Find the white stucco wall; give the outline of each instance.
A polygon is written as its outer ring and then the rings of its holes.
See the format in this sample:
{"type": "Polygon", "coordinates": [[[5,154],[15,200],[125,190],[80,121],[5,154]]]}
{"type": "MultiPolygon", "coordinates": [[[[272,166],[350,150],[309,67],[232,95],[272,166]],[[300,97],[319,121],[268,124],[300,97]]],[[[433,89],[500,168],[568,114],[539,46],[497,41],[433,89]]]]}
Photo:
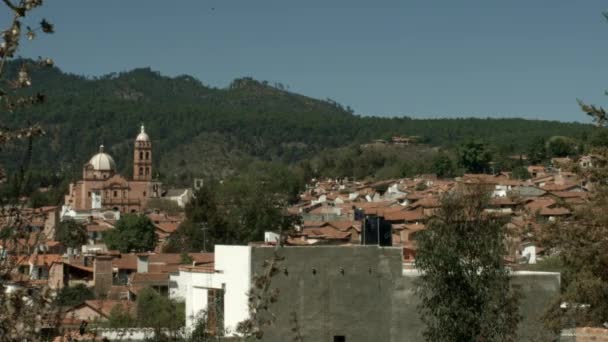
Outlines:
{"type": "Polygon", "coordinates": [[[177,285],[173,296],[184,296],[186,304],[186,328],[192,329],[198,314],[207,309],[207,289],[224,289],[224,327],[229,334],[234,333],[239,323],[243,321],[249,317],[248,298],[248,292],[251,286],[251,246],[235,246],[215,245],[215,273],[208,273],[192,271],[180,271],[180,275],[171,275],[171,280],[176,281],[177,285]]]}

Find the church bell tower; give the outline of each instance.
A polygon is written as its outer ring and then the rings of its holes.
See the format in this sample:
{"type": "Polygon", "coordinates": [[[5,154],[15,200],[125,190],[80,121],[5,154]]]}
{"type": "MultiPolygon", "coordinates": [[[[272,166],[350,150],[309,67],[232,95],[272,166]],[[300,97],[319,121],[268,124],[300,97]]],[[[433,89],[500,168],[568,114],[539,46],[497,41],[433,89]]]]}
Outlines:
{"type": "Polygon", "coordinates": [[[136,138],[135,143],[134,154],[133,179],[137,181],[152,181],[152,147],[151,142],[149,137],[145,131],[144,125],[142,124],[140,132],[136,138]]]}

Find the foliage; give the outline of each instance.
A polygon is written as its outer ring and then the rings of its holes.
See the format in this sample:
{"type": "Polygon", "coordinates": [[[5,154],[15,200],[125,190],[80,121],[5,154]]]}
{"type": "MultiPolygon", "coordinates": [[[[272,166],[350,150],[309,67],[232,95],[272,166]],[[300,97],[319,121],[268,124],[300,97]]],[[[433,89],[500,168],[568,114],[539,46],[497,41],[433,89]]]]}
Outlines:
{"type": "Polygon", "coordinates": [[[62,288],[57,294],[56,303],[61,306],[66,307],[71,307],[79,305],[83,303],[87,300],[95,299],[94,293],[87,287],[83,284],[76,284],[78,285],[62,288]]]}
{"type": "MultiPolygon", "coordinates": [[[[381,170],[389,178],[404,172],[417,172],[415,159],[394,158],[388,155],[375,158],[373,151],[353,151],[353,158],[342,158],[343,148],[368,143],[374,139],[389,139],[393,136],[421,136],[420,143],[449,150],[473,137],[494,146],[513,144],[516,153],[522,153],[534,138],[564,135],[578,138],[591,129],[590,125],[516,119],[434,119],[388,118],[357,116],[333,102],[313,99],[249,79],[234,81],[241,86],[222,89],[212,88],[189,76],[165,77],[147,67],[91,78],[65,73],[55,67],[32,71],[32,76],[40,81],[33,85],[34,90],[49,89],[49,101],[33,111],[21,110],[16,117],[0,112],[0,121],[11,128],[26,120],[52,128],[34,147],[38,152],[34,157],[37,166],[54,170],[61,169],[73,177],[79,176],[83,164],[97,149],[101,138],[116,161],[121,173],[130,174],[133,139],[142,120],[153,140],[155,169],[163,181],[171,184],[190,185],[194,177],[224,178],[241,171],[241,165],[257,161],[273,161],[292,165],[321,155],[343,159],[341,167],[329,167],[330,163],[317,168],[320,176],[344,176],[362,178],[374,175],[381,170]]],[[[0,161],[13,171],[18,169],[16,151],[3,155],[0,161]]],[[[18,73],[20,61],[6,66],[14,74],[18,73]]]]}
{"type": "Polygon", "coordinates": [[[589,138],[589,144],[591,147],[598,148],[608,148],[608,130],[604,129],[595,129],[591,134],[589,138]]]}
{"type": "Polygon", "coordinates": [[[563,265],[562,280],[562,290],[559,300],[555,302],[547,313],[546,318],[548,325],[556,331],[565,328],[570,328],[573,320],[580,326],[592,326],[601,327],[608,316],[608,252],[608,188],[604,185],[599,185],[592,201],[587,205],[577,210],[572,222],[559,222],[545,227],[543,238],[543,243],[546,247],[554,249],[563,265]],[[561,304],[568,303],[568,307],[564,309],[561,304]]]}
{"type": "Polygon", "coordinates": [[[182,252],[180,255],[180,262],[181,264],[192,265],[193,261],[194,261],[192,257],[188,254],[186,252],[182,252]]]}
{"type": "Polygon", "coordinates": [[[553,157],[564,157],[571,156],[576,153],[575,142],[571,139],[567,137],[559,136],[554,136],[548,140],[547,145],[547,150],[549,154],[553,157]]]}
{"type": "Polygon", "coordinates": [[[539,164],[545,161],[547,159],[546,140],[542,137],[536,137],[530,144],[527,149],[526,154],[527,152],[528,161],[532,164],[539,164]]]}
{"type": "Polygon", "coordinates": [[[7,291],[6,284],[19,266],[14,262],[31,250],[38,249],[39,238],[30,234],[28,221],[44,217],[27,212],[22,209],[27,203],[23,199],[27,185],[27,177],[32,161],[36,156],[33,151],[34,140],[42,136],[44,132],[40,125],[36,124],[15,114],[19,110],[29,110],[33,106],[43,103],[46,97],[41,88],[35,93],[30,87],[38,81],[31,77],[30,71],[37,68],[44,68],[53,62],[50,58],[41,59],[37,62],[11,61],[18,53],[23,39],[33,40],[39,32],[46,33],[53,33],[52,24],[43,19],[38,26],[31,18],[31,12],[42,5],[41,0],[3,0],[2,6],[6,12],[6,20],[3,24],[0,48],[0,120],[0,188],[0,230],[2,234],[0,243],[3,247],[2,255],[10,255],[0,259],[0,341],[32,341],[40,339],[41,317],[47,319],[44,323],[52,326],[55,322],[57,311],[53,303],[51,290],[45,286],[38,287],[27,284],[12,291],[7,291]],[[12,169],[17,171],[9,176],[5,162],[9,162],[12,169]],[[18,244],[19,240],[28,242],[25,246],[18,244]],[[10,118],[12,125],[7,125],[5,118],[10,118]],[[9,178],[11,183],[6,184],[9,178]]]}
{"type": "Polygon", "coordinates": [[[433,159],[432,169],[433,167],[433,172],[440,178],[450,178],[455,176],[457,172],[453,161],[446,153],[442,153],[438,155],[433,159]]]}
{"type": "Polygon", "coordinates": [[[522,166],[517,166],[519,167],[515,167],[512,171],[512,177],[516,179],[522,180],[526,180],[531,178],[531,176],[527,168],[522,166]]]}
{"type": "Polygon", "coordinates": [[[104,233],[103,238],[105,243],[110,250],[118,250],[122,253],[137,252],[145,252],[153,250],[155,248],[157,241],[154,224],[147,216],[138,214],[123,214],[116,224],[115,228],[104,233]]]}
{"type": "Polygon", "coordinates": [[[459,165],[465,169],[465,172],[476,173],[483,173],[489,170],[489,164],[491,160],[491,155],[486,145],[480,141],[476,140],[469,140],[460,146],[458,150],[459,165]]]}
{"type": "Polygon", "coordinates": [[[419,310],[426,327],[424,334],[427,341],[515,341],[517,325],[520,319],[518,312],[518,296],[510,286],[509,271],[504,267],[503,258],[506,252],[504,222],[484,212],[489,198],[484,189],[473,188],[463,192],[446,195],[442,201],[442,206],[436,217],[429,222],[428,229],[419,233],[417,239],[416,267],[422,272],[417,285],[417,292],[421,299],[419,310]]]}
{"type": "Polygon", "coordinates": [[[85,226],[71,219],[67,219],[59,223],[56,227],[56,240],[60,242],[64,247],[75,248],[80,249],[81,246],[87,243],[88,238],[88,234],[85,226]]]}
{"type": "Polygon", "coordinates": [[[144,288],[138,294],[136,303],[138,316],[137,317],[138,325],[142,327],[151,327],[159,330],[165,328],[172,330],[177,330],[185,325],[185,308],[184,303],[178,303],[158,294],[158,292],[151,288],[144,288]]]}
{"type": "Polygon", "coordinates": [[[171,252],[197,252],[218,244],[245,244],[252,241],[263,241],[264,231],[286,231],[292,228],[298,219],[285,213],[284,208],[290,201],[294,199],[301,188],[301,184],[297,179],[293,179],[288,173],[279,171],[263,170],[257,169],[252,172],[220,182],[211,180],[206,182],[205,186],[196,193],[194,199],[186,208],[186,219],[169,238],[164,251],[171,252]]]}
{"type": "Polygon", "coordinates": [[[122,305],[115,305],[111,310],[107,321],[105,324],[108,328],[117,329],[121,329],[135,327],[137,326],[137,319],[122,305]]]}

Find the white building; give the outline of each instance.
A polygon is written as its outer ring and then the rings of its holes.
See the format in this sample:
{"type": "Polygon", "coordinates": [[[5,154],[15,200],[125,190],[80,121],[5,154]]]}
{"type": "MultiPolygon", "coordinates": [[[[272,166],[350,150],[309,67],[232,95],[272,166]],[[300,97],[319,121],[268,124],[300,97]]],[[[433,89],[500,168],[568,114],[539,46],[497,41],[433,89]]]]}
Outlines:
{"type": "Polygon", "coordinates": [[[228,332],[235,332],[239,323],[249,318],[248,292],[251,287],[251,246],[237,246],[215,245],[215,264],[213,270],[202,267],[181,267],[179,274],[171,274],[170,283],[175,284],[170,290],[170,297],[177,300],[185,300],[186,306],[186,328],[191,329],[199,316],[207,310],[212,292],[223,297],[224,329],[228,332]]]}

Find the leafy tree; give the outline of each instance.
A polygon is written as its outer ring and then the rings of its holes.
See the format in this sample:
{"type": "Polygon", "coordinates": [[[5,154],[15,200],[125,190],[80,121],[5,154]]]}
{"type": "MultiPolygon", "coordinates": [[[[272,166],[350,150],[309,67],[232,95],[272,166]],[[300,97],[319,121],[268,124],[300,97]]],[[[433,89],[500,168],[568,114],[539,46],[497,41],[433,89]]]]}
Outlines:
{"type": "Polygon", "coordinates": [[[597,129],[592,132],[592,133],[589,139],[590,146],[593,148],[608,148],[608,130],[604,129],[597,129]]]}
{"type": "Polygon", "coordinates": [[[512,177],[516,179],[525,180],[530,179],[531,177],[530,172],[529,174],[528,169],[522,166],[517,166],[519,167],[515,167],[512,171],[512,177]]]}
{"type": "Polygon", "coordinates": [[[445,178],[454,177],[456,173],[455,167],[453,162],[451,158],[446,154],[443,153],[436,156],[433,160],[433,172],[438,176],[436,177],[445,178]]]}
{"type": "Polygon", "coordinates": [[[566,157],[572,155],[576,153],[575,144],[573,140],[567,137],[559,136],[553,136],[547,143],[547,149],[549,153],[552,157],[566,157]]]}
{"type": "Polygon", "coordinates": [[[118,250],[123,253],[134,252],[144,252],[153,250],[155,248],[157,241],[154,224],[147,216],[138,214],[126,214],[121,216],[120,220],[116,224],[115,228],[104,233],[103,238],[105,243],[109,249],[118,250]]]}
{"type": "Polygon", "coordinates": [[[419,308],[422,319],[426,326],[424,333],[426,341],[516,341],[516,329],[520,318],[518,314],[518,296],[510,286],[509,271],[504,267],[503,258],[506,252],[504,222],[484,212],[489,199],[487,192],[481,188],[471,188],[463,192],[446,195],[443,199],[441,209],[428,225],[428,229],[419,233],[417,243],[416,267],[422,272],[416,288],[421,301],[419,308]]]}
{"type": "Polygon", "coordinates": [[[183,264],[191,265],[192,264],[194,260],[193,259],[190,255],[185,252],[182,252],[180,255],[180,263],[183,264]]]}
{"type": "Polygon", "coordinates": [[[172,330],[177,330],[185,325],[185,308],[183,303],[177,303],[166,297],[162,296],[152,288],[145,288],[139,292],[136,303],[137,309],[137,319],[139,326],[154,328],[158,330],[165,328],[172,330]]]}
{"type": "Polygon", "coordinates": [[[61,306],[66,307],[71,307],[76,306],[83,303],[87,300],[91,300],[95,298],[94,293],[89,288],[82,284],[78,284],[70,287],[65,287],[60,290],[57,294],[56,303],[61,306]]]}
{"type": "Polygon", "coordinates": [[[117,329],[121,329],[135,327],[137,326],[137,319],[122,305],[115,305],[111,310],[107,321],[105,324],[108,328],[117,329]]]}
{"type": "Polygon", "coordinates": [[[88,234],[85,226],[71,219],[67,219],[59,223],[56,228],[56,240],[62,243],[63,246],[66,247],[79,249],[83,245],[87,243],[88,238],[88,234]]]}
{"type": "Polygon", "coordinates": [[[284,178],[281,172],[267,170],[259,174],[251,173],[245,176],[240,176],[229,179],[221,183],[214,181],[208,181],[205,186],[197,192],[195,198],[186,208],[186,219],[169,238],[165,248],[165,252],[197,252],[203,250],[211,250],[215,244],[224,244],[247,243],[253,241],[262,241],[265,231],[288,231],[299,219],[284,212],[285,207],[299,187],[297,182],[292,182],[289,177],[284,178]]]}
{"type": "Polygon", "coordinates": [[[531,164],[539,164],[545,161],[547,158],[546,142],[544,138],[540,137],[536,137],[527,148],[527,155],[528,159],[531,164]]]}
{"type": "Polygon", "coordinates": [[[596,157],[592,168],[581,170],[580,174],[594,189],[590,202],[576,209],[572,221],[554,223],[545,228],[542,238],[543,244],[555,251],[563,267],[560,297],[546,313],[546,323],[557,332],[564,328],[572,328],[573,321],[578,326],[604,327],[608,313],[608,169],[608,147],[605,140],[608,135],[606,110],[602,107],[586,104],[578,99],[579,107],[596,123],[596,129],[590,140],[592,146],[591,151],[596,157]]]}
{"type": "Polygon", "coordinates": [[[465,169],[465,172],[478,173],[486,172],[489,168],[491,159],[491,155],[486,145],[478,140],[470,140],[460,146],[458,150],[459,165],[465,169]]]}

